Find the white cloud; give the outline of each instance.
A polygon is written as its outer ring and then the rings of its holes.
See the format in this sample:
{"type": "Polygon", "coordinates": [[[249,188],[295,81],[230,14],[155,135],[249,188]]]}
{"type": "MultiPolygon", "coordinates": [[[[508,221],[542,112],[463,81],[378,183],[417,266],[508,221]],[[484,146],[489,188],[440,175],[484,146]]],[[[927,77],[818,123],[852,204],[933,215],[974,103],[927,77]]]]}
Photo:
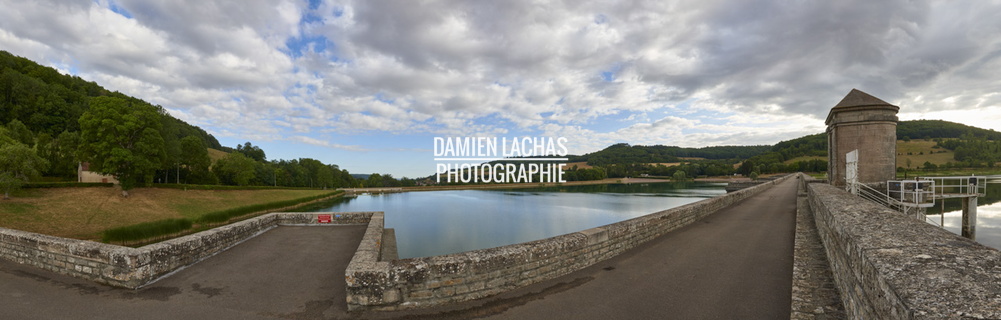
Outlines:
{"type": "Polygon", "coordinates": [[[901,106],[901,118],[942,118],[1001,130],[1001,77],[994,70],[1001,69],[1001,4],[995,2],[873,1],[797,2],[775,1],[617,2],[508,1],[502,2],[432,1],[417,4],[407,1],[325,1],[312,11],[304,1],[116,1],[132,18],[113,12],[104,1],[0,1],[0,47],[46,64],[163,106],[183,120],[203,126],[215,135],[272,141],[288,140],[348,150],[356,146],[325,145],[318,137],[323,134],[448,135],[473,134],[557,134],[574,136],[588,152],[619,142],[692,146],[731,144],[767,144],[821,131],[828,109],[853,87],[901,106]],[[299,41],[313,41],[302,51],[286,47],[299,41]]]}
{"type": "Polygon", "coordinates": [[[346,145],[331,143],[331,142],[313,138],[304,136],[292,136],[287,140],[290,141],[299,142],[307,144],[329,148],[341,149],[351,151],[370,151],[370,150],[361,146],[353,145],[346,145]]]}

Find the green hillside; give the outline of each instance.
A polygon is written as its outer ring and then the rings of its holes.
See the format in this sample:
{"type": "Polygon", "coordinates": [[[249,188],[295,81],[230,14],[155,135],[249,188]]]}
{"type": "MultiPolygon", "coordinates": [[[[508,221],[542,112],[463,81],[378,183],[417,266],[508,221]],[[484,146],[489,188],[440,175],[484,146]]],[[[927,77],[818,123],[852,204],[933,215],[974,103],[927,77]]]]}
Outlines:
{"type": "MultiPolygon", "coordinates": [[[[1001,132],[940,120],[914,120],[899,122],[897,126],[897,166],[903,168],[923,168],[936,169],[940,167],[961,168],[994,167],[1001,159],[1001,132]]],[[[820,133],[778,143],[769,151],[749,159],[738,172],[747,173],[754,171],[761,173],[770,173],[800,171],[825,171],[828,144],[826,134],[820,133]]]]}
{"type": "MultiPolygon", "coordinates": [[[[80,132],[78,120],[89,108],[89,98],[103,96],[112,96],[128,100],[136,104],[149,104],[148,102],[116,92],[112,92],[93,82],[86,81],[76,76],[64,75],[52,68],[40,65],[28,59],[16,56],[4,51],[0,51],[0,123],[7,124],[14,120],[21,122],[34,134],[45,134],[55,137],[64,132],[80,132]]],[[[217,139],[200,128],[176,119],[165,112],[162,107],[156,106],[161,112],[162,122],[168,133],[165,139],[178,141],[187,136],[196,136],[203,140],[207,147],[221,149],[217,139]]]]}
{"type": "MultiPolygon", "coordinates": [[[[578,156],[569,156],[569,163],[586,163],[588,166],[579,166],[568,171],[568,176],[572,179],[588,180],[606,177],[613,178],[647,175],[656,176],[672,176],[679,171],[684,171],[685,177],[730,175],[736,173],[747,175],[752,173],[823,172],[827,170],[827,150],[828,146],[826,133],[820,133],[780,142],[772,146],[729,146],[694,148],[685,148],[659,145],[651,146],[630,145],[625,143],[614,144],[600,151],[578,156]]],[[[941,120],[900,121],[897,126],[898,138],[898,167],[909,169],[967,168],[990,167],[1001,161],[1001,133],[994,131],[941,120]]]]}
{"type": "Polygon", "coordinates": [[[630,145],[625,143],[618,143],[599,151],[579,156],[569,156],[569,162],[585,162],[591,166],[598,166],[616,164],[622,165],[652,163],[674,163],[686,158],[699,158],[713,160],[736,159],[745,159],[770,150],[772,146],[719,146],[696,148],[685,148],[674,146],[657,145],[653,146],[630,145]]]}
{"type": "Polygon", "coordinates": [[[963,124],[940,120],[913,120],[899,122],[897,128],[897,136],[899,140],[921,139],[930,140],[936,138],[958,138],[967,135],[988,140],[1001,140],[1001,132],[969,126],[963,124]]]}
{"type": "MultiPolygon", "coordinates": [[[[89,162],[91,170],[116,176],[125,190],[135,186],[148,186],[153,183],[215,184],[293,187],[352,187],[364,184],[336,165],[323,163],[314,159],[268,160],[264,151],[248,142],[235,148],[222,146],[216,138],[204,130],[173,117],[164,108],[141,99],[105,89],[96,83],[71,75],[65,75],[54,69],[0,50],[0,148],[6,148],[4,153],[14,153],[27,164],[11,167],[30,168],[16,172],[0,172],[0,186],[6,191],[16,189],[27,181],[76,181],[78,162],[89,162]]],[[[380,179],[379,184],[396,185],[406,183],[386,175],[380,179]]]]}

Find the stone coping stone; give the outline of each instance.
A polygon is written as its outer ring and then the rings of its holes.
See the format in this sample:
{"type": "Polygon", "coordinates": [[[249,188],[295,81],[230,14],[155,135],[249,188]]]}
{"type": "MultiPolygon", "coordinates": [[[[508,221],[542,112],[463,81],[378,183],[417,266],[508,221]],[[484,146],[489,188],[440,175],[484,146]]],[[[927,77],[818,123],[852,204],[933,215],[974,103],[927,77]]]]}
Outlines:
{"type": "MultiPolygon", "coordinates": [[[[856,277],[862,281],[884,282],[891,291],[869,294],[901,301],[904,313],[915,319],[971,318],[980,319],[1001,319],[1001,252],[869,201],[862,200],[838,188],[824,184],[809,184],[811,201],[815,204],[814,214],[821,214],[816,206],[823,207],[825,217],[816,219],[827,219],[832,225],[829,229],[844,247],[839,250],[847,254],[856,272],[863,275],[858,269],[870,267],[877,271],[875,278],[856,277]]],[[[828,246],[837,244],[824,243],[828,246]]]]}

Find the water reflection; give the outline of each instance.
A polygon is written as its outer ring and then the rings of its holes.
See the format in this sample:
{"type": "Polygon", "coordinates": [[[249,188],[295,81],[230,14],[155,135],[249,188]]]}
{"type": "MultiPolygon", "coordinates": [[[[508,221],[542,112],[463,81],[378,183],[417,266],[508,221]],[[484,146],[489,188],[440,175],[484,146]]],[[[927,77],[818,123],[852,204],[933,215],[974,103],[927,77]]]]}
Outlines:
{"type": "MultiPolygon", "coordinates": [[[[976,230],[976,240],[980,243],[1001,250],[1001,181],[994,180],[988,182],[986,196],[978,198],[976,230]]],[[[960,235],[962,224],[962,215],[961,208],[962,204],[960,199],[948,199],[945,203],[944,229],[960,235]]],[[[928,209],[926,218],[928,222],[939,226],[943,221],[941,202],[936,202],[936,206],[928,209]]]]}
{"type": "Polygon", "coordinates": [[[617,222],[723,194],[725,184],[717,183],[651,184],[568,186],[545,188],[494,190],[463,190],[362,195],[325,204],[321,207],[304,208],[303,211],[384,211],[386,228],[395,228],[400,258],[446,254],[536,240],[617,222]]]}

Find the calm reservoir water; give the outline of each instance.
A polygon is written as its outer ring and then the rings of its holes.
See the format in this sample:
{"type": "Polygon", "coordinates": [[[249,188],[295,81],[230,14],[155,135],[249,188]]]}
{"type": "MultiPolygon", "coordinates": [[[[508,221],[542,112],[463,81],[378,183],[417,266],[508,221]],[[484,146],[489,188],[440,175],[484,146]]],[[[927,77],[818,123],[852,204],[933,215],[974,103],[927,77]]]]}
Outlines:
{"type": "MultiPolygon", "coordinates": [[[[976,242],[1001,250],[1001,180],[988,180],[986,196],[978,198],[976,233],[976,242]]],[[[961,199],[951,199],[946,201],[944,223],[945,229],[956,234],[961,234],[962,220],[961,199]]],[[[936,202],[935,207],[929,208],[927,212],[926,220],[935,225],[942,224],[941,202],[936,202]]]]}
{"type": "Polygon", "coordinates": [[[725,183],[684,183],[620,184],[501,190],[466,190],[399,193],[366,195],[338,200],[324,208],[309,208],[310,211],[350,212],[355,211],[385,211],[385,228],[395,228],[400,258],[432,256],[500,246],[536,240],[587,229],[617,222],[724,194],[725,183]]]}

